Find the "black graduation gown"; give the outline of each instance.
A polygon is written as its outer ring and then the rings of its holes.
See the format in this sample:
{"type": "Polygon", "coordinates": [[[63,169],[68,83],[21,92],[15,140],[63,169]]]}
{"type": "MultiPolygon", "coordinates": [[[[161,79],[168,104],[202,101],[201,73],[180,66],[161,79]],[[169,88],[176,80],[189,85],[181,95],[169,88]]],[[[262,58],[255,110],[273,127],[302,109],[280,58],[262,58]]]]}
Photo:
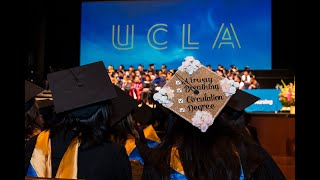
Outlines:
{"type": "MultiPolygon", "coordinates": [[[[125,148],[121,146],[114,143],[105,142],[100,145],[95,147],[84,150],[78,149],[78,179],[95,180],[132,180],[132,175],[131,168],[128,156],[127,156],[125,148]]],[[[52,172],[53,178],[58,170],[59,165],[64,153],[72,139],[73,134],[68,132],[64,139],[64,133],[60,133],[51,138],[52,158],[52,172]]],[[[29,165],[33,150],[35,146],[37,135],[35,137],[29,140],[26,147],[25,152],[25,171],[26,173],[29,165]]]]}
{"type": "MultiPolygon", "coordinates": [[[[244,172],[244,176],[246,180],[284,180],[286,179],[284,175],[276,163],[268,153],[259,145],[255,145],[254,147],[253,145],[254,150],[258,152],[261,155],[262,159],[261,163],[259,165],[251,175],[251,177],[245,176],[249,174],[249,168],[250,164],[247,163],[247,159],[245,158],[246,154],[247,153],[240,153],[244,155],[241,158],[241,162],[244,172]]],[[[153,155],[158,153],[156,151],[152,152],[152,150],[147,147],[143,142],[136,141],[137,148],[138,148],[142,158],[144,158],[144,163],[145,161],[144,168],[142,178],[144,180],[162,180],[162,179],[160,175],[156,170],[151,164],[147,159],[152,158],[153,155]]]]}

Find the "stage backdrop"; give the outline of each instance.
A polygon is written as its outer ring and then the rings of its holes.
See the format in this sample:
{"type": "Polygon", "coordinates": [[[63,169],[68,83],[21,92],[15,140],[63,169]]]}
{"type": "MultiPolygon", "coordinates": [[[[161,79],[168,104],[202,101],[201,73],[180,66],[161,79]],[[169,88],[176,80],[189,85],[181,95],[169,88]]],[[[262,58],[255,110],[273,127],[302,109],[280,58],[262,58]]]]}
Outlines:
{"type": "Polygon", "coordinates": [[[117,69],[120,64],[124,64],[126,69],[131,65],[143,64],[147,70],[149,63],[154,63],[156,69],[160,68],[162,64],[166,64],[169,68],[177,69],[181,64],[184,57],[191,55],[198,59],[205,65],[210,64],[215,70],[219,63],[227,68],[231,65],[236,65],[240,70],[247,66],[255,70],[271,70],[271,0],[183,0],[162,1],[115,1],[93,2],[82,2],[81,23],[81,45],[80,64],[82,65],[100,60],[103,60],[106,66],[112,65],[117,69]]]}

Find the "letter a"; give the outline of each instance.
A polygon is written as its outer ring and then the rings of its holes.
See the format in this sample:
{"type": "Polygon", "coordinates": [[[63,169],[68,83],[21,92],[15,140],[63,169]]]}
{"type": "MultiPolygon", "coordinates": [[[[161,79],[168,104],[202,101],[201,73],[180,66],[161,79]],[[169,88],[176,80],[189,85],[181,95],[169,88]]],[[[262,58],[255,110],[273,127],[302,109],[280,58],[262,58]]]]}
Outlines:
{"type": "Polygon", "coordinates": [[[235,48],[234,42],[236,42],[238,46],[238,48],[241,48],[240,44],[235,31],[233,26],[231,22],[230,25],[230,27],[232,31],[231,35],[229,29],[229,28],[224,26],[224,23],[222,23],[222,24],[219,31],[217,36],[212,47],[213,50],[219,40],[219,43],[218,48],[219,48],[223,45],[231,45],[233,49],[234,48],[235,48]],[[221,33],[223,30],[223,34],[221,33]],[[219,36],[222,35],[222,37],[219,36]]]}

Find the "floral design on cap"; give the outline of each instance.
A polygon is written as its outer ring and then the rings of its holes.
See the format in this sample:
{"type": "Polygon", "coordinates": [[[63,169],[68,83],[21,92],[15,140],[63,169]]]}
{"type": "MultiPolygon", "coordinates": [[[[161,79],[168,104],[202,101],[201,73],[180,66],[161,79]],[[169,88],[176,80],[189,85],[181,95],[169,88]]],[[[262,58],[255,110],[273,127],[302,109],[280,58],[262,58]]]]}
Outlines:
{"type": "Polygon", "coordinates": [[[179,68],[178,68],[179,70],[188,72],[188,74],[192,74],[194,72],[199,68],[202,67],[202,66],[199,60],[197,60],[192,56],[187,56],[185,59],[185,60],[179,68]]]}
{"type": "Polygon", "coordinates": [[[200,111],[198,110],[191,120],[192,120],[192,125],[200,129],[202,133],[203,132],[206,132],[209,126],[211,126],[213,124],[214,118],[211,114],[210,112],[204,111],[200,111]]]}
{"type": "Polygon", "coordinates": [[[230,80],[226,78],[225,78],[221,80],[220,79],[220,84],[222,88],[222,89],[226,96],[228,96],[232,95],[236,93],[236,89],[239,88],[239,83],[234,81],[235,80],[230,80]]]}
{"type": "Polygon", "coordinates": [[[158,92],[153,95],[153,99],[157,101],[163,105],[165,107],[170,108],[173,104],[172,99],[174,96],[174,90],[173,90],[169,87],[164,87],[159,90],[159,92],[158,92]]]}

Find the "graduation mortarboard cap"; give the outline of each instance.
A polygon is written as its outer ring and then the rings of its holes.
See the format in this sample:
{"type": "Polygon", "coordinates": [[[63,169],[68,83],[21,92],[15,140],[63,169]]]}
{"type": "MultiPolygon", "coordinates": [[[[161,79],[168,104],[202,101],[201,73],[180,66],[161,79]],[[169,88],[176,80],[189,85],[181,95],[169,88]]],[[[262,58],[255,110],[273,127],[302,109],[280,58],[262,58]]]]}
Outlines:
{"type": "Polygon", "coordinates": [[[26,103],[30,100],[37,96],[38,94],[44,90],[44,89],[37,85],[26,80],[25,81],[25,103],[26,103]]]}
{"type": "Polygon", "coordinates": [[[114,125],[121,120],[131,112],[138,107],[138,102],[126,92],[122,90],[122,89],[115,85],[113,85],[117,95],[117,97],[112,99],[111,102],[112,115],[111,116],[111,123],[112,127],[114,125]]]}
{"type": "Polygon", "coordinates": [[[114,98],[117,96],[113,85],[107,73],[107,70],[104,65],[102,61],[89,64],[68,69],[48,74],[47,78],[49,83],[50,88],[52,92],[53,101],[56,113],[59,113],[91,105],[100,102],[114,98]]]}
{"type": "Polygon", "coordinates": [[[134,111],[132,115],[133,119],[137,121],[139,123],[143,125],[147,125],[150,124],[150,123],[153,119],[153,108],[149,107],[149,106],[142,102],[142,103],[138,105],[138,106],[134,111]]]}
{"type": "Polygon", "coordinates": [[[260,99],[252,95],[241,90],[238,90],[239,84],[231,80],[229,80],[220,76],[203,65],[192,56],[187,56],[182,64],[174,75],[163,87],[159,92],[154,94],[153,98],[164,106],[172,111],[199,129],[203,132],[206,132],[207,128],[213,124],[213,122],[221,111],[226,105],[237,111],[241,111],[260,99]]]}
{"type": "Polygon", "coordinates": [[[35,97],[41,92],[44,90],[44,89],[37,85],[26,80],[25,81],[25,112],[27,112],[33,105],[35,101],[35,97]]]}

